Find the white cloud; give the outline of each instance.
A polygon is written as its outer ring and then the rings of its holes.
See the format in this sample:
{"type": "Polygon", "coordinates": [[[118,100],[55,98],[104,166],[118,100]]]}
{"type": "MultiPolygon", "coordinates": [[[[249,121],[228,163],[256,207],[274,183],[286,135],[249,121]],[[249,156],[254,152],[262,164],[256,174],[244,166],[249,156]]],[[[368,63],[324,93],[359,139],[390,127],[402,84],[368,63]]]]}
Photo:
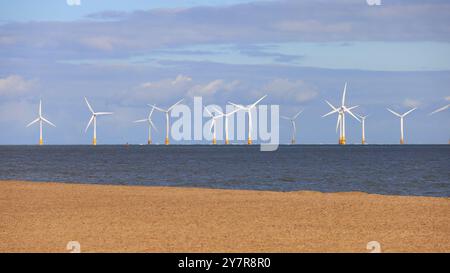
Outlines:
{"type": "Polygon", "coordinates": [[[150,82],[146,82],[141,84],[140,87],[146,89],[164,89],[176,87],[184,86],[192,81],[192,78],[188,76],[183,75],[179,74],[175,79],[163,79],[159,81],[150,82]]]}
{"type": "Polygon", "coordinates": [[[307,84],[302,80],[296,80],[292,81],[288,79],[277,78],[270,82],[263,88],[264,92],[268,93],[272,98],[281,102],[294,102],[301,103],[309,101],[315,98],[318,94],[316,88],[307,84]]]}
{"type": "Polygon", "coordinates": [[[10,96],[23,95],[33,87],[35,83],[35,80],[27,80],[18,75],[11,75],[4,78],[0,78],[0,96],[10,96]]]}
{"type": "Polygon", "coordinates": [[[181,74],[174,78],[168,78],[157,81],[151,81],[140,84],[133,96],[136,98],[148,101],[151,100],[155,102],[159,102],[170,103],[174,98],[181,97],[187,97],[191,98],[195,96],[209,97],[213,97],[221,91],[227,92],[232,91],[241,83],[237,80],[231,81],[226,81],[222,79],[217,79],[203,83],[196,83],[191,77],[181,74]]]}
{"type": "Polygon", "coordinates": [[[220,89],[224,82],[224,81],[219,79],[210,82],[206,84],[201,84],[193,86],[189,91],[188,94],[190,97],[199,96],[211,96],[213,95],[220,89]]]}
{"type": "Polygon", "coordinates": [[[408,98],[403,101],[403,105],[407,107],[418,107],[422,104],[421,101],[413,99],[408,98]]]}
{"type": "Polygon", "coordinates": [[[204,96],[209,97],[214,96],[217,92],[221,91],[225,91],[226,92],[231,91],[237,87],[240,83],[239,81],[235,80],[236,81],[227,82],[221,79],[217,79],[205,84],[199,84],[192,87],[188,92],[188,96],[192,97],[197,96],[204,96]]]}

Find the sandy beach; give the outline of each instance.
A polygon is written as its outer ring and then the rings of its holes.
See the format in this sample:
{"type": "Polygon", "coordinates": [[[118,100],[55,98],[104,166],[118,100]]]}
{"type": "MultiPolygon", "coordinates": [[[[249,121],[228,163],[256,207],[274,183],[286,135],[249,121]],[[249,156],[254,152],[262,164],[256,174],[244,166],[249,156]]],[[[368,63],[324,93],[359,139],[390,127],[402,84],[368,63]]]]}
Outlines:
{"type": "Polygon", "coordinates": [[[450,198],[387,196],[359,193],[276,192],[160,187],[114,186],[16,181],[0,181],[0,252],[68,252],[65,247],[69,241],[79,241],[82,252],[324,252],[369,252],[366,248],[368,241],[379,241],[382,252],[450,252],[450,198]]]}

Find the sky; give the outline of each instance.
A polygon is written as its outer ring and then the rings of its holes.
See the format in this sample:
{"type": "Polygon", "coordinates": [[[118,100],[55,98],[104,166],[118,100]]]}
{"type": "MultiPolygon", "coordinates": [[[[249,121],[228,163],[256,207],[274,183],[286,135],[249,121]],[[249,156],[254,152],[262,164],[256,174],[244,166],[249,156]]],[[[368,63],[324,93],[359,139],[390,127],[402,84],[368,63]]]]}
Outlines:
{"type": "MultiPolygon", "coordinates": [[[[316,0],[256,1],[223,0],[159,1],[79,0],[50,0],[46,1],[0,0],[0,132],[0,144],[35,144],[38,139],[38,127],[26,127],[37,115],[39,99],[43,100],[44,116],[56,124],[58,128],[44,127],[45,142],[51,144],[90,144],[92,135],[83,131],[90,115],[82,97],[87,96],[96,110],[114,112],[114,116],[98,119],[98,144],[145,143],[147,128],[131,121],[147,116],[149,109],[147,104],[156,104],[162,107],[168,106],[182,98],[190,105],[194,96],[202,96],[205,104],[225,105],[228,101],[248,104],[267,94],[264,104],[280,104],[280,114],[290,116],[304,108],[304,112],[298,119],[297,142],[306,144],[336,143],[338,138],[335,131],[336,117],[320,117],[330,110],[324,99],[338,105],[344,84],[348,82],[348,105],[361,105],[354,111],[368,116],[366,123],[367,143],[399,143],[399,119],[387,111],[387,107],[403,113],[413,107],[419,107],[405,121],[407,143],[448,143],[450,136],[449,110],[429,117],[430,112],[450,103],[450,2],[445,0],[382,0],[379,6],[368,5],[366,0],[316,0]]],[[[347,121],[347,143],[360,142],[360,124],[349,117],[347,121]]],[[[154,135],[154,142],[164,142],[164,114],[158,113],[153,117],[159,132],[154,135]]],[[[287,143],[290,137],[290,123],[280,120],[280,142],[287,143]]]]}

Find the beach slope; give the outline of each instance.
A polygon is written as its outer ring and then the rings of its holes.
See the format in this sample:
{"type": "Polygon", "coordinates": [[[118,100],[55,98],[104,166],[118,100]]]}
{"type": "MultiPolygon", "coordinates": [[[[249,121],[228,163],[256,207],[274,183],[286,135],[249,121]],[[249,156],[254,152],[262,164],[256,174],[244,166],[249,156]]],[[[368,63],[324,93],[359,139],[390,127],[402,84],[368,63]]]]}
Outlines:
{"type": "Polygon", "coordinates": [[[0,181],[0,252],[68,252],[65,247],[69,241],[78,241],[83,252],[370,252],[366,248],[368,241],[379,241],[382,252],[450,252],[450,198],[387,196],[361,193],[273,192],[160,187],[115,186],[15,181],[0,181]]]}

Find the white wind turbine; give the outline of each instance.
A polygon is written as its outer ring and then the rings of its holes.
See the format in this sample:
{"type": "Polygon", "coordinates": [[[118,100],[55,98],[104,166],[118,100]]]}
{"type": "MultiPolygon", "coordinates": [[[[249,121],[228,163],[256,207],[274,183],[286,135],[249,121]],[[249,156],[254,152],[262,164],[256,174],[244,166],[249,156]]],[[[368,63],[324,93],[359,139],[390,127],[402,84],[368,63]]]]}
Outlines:
{"type": "Polygon", "coordinates": [[[183,99],[180,100],[171,106],[167,109],[164,109],[154,106],[155,109],[161,112],[165,113],[166,119],[166,130],[165,145],[169,145],[169,126],[170,128],[169,119],[169,114],[172,109],[177,105],[183,101],[183,99]]]}
{"type": "Polygon", "coordinates": [[[248,114],[249,123],[248,132],[248,145],[250,145],[252,144],[252,140],[251,133],[253,127],[252,126],[252,118],[251,113],[252,109],[256,107],[256,105],[264,99],[268,95],[265,95],[262,97],[254,103],[250,105],[245,106],[232,103],[233,102],[228,102],[232,105],[238,108],[247,112],[248,114]]]}
{"type": "Polygon", "coordinates": [[[228,127],[228,117],[232,115],[236,112],[240,110],[238,109],[237,109],[225,114],[218,109],[214,107],[214,110],[220,114],[216,115],[212,115],[212,113],[205,107],[206,110],[208,114],[212,117],[211,122],[211,129],[214,129],[213,134],[213,144],[216,144],[216,120],[219,118],[225,117],[225,144],[227,145],[229,144],[228,127]]]}
{"type": "Polygon", "coordinates": [[[339,144],[344,145],[346,144],[345,123],[345,115],[346,111],[348,113],[357,120],[359,121],[359,119],[350,111],[353,109],[357,107],[359,106],[357,106],[349,107],[345,106],[346,91],[347,87],[347,83],[345,83],[343,93],[341,106],[337,108],[333,106],[330,102],[326,101],[325,101],[332,109],[333,110],[321,117],[325,117],[338,112],[338,116],[336,130],[340,129],[339,144]]]}
{"type": "Polygon", "coordinates": [[[291,122],[292,126],[292,135],[291,144],[295,144],[296,142],[296,126],[295,121],[299,115],[304,111],[302,110],[297,113],[297,114],[292,117],[281,116],[281,118],[287,120],[291,122]]]}
{"type": "Polygon", "coordinates": [[[365,131],[365,121],[366,119],[369,115],[364,116],[360,115],[357,116],[361,119],[362,133],[362,143],[363,145],[366,144],[365,131]]]}
{"type": "Polygon", "coordinates": [[[217,114],[213,114],[209,111],[207,107],[205,107],[205,109],[208,114],[211,118],[211,125],[210,130],[212,130],[213,135],[212,144],[215,145],[216,143],[216,131],[217,119],[222,118],[224,116],[223,113],[217,114]]]}
{"type": "Polygon", "coordinates": [[[93,121],[93,140],[92,144],[95,145],[97,144],[97,124],[96,122],[97,116],[106,115],[110,115],[114,113],[110,112],[95,112],[89,103],[86,97],[85,96],[85,101],[92,115],[86,127],[85,131],[86,133],[91,124],[93,121]]]}
{"type": "Polygon", "coordinates": [[[137,123],[146,122],[148,123],[148,143],[149,145],[152,144],[152,138],[151,131],[152,127],[155,131],[158,131],[151,118],[152,115],[155,109],[155,105],[153,105],[151,110],[147,118],[145,119],[137,120],[133,122],[137,123]]]}
{"type": "Polygon", "coordinates": [[[400,118],[400,131],[401,133],[400,144],[404,144],[404,117],[405,117],[412,112],[418,108],[414,108],[408,111],[402,115],[397,113],[394,111],[388,108],[386,109],[391,112],[393,114],[400,118]]]}
{"type": "Polygon", "coordinates": [[[56,127],[56,125],[55,125],[43,117],[42,112],[42,102],[41,99],[39,103],[38,118],[28,124],[26,127],[28,127],[37,122],[39,122],[40,134],[39,141],[39,145],[43,145],[43,122],[44,122],[54,127],[56,127]]]}

